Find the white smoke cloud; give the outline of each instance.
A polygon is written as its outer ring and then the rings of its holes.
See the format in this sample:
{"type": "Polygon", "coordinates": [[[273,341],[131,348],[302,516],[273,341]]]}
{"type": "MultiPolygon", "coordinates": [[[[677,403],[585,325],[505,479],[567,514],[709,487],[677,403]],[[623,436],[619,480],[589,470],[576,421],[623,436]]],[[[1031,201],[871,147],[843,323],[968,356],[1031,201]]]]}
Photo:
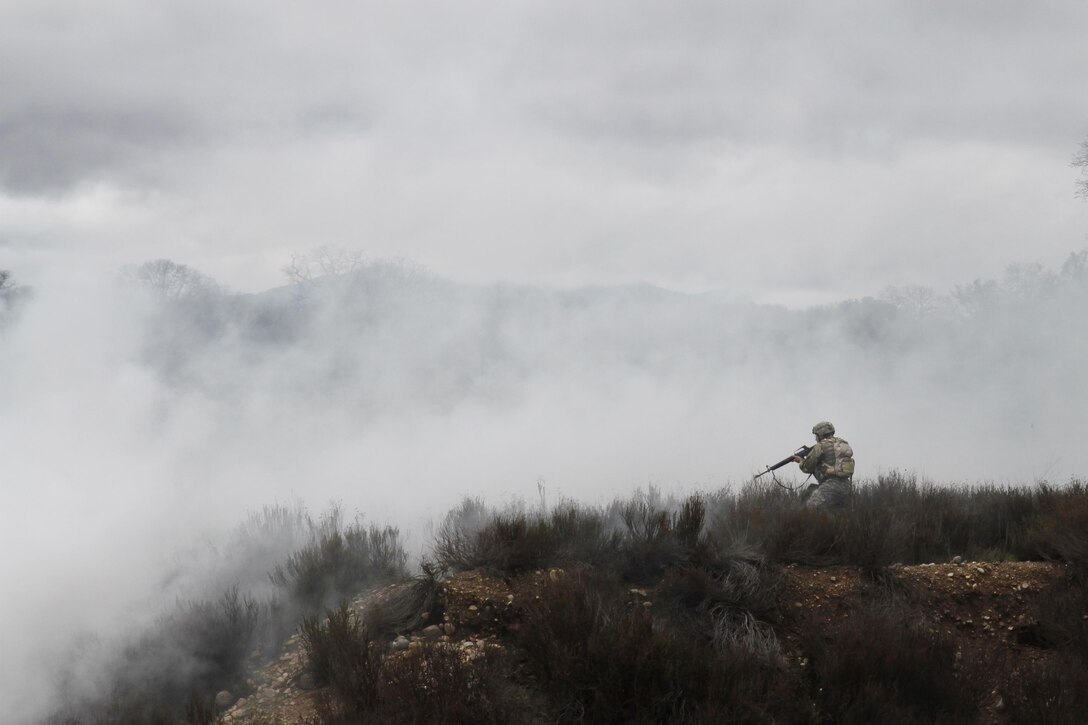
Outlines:
{"type": "Polygon", "coordinates": [[[81,631],[110,636],[148,621],[178,596],[205,595],[201,587],[228,585],[210,553],[248,513],[270,504],[300,502],[316,513],[336,502],[373,523],[400,525],[417,556],[428,547],[429,527],[464,496],[482,496],[493,503],[536,499],[541,480],[549,497],[600,503],[649,483],[675,492],[735,485],[808,440],[813,422],[830,418],[857,451],[859,479],[906,468],[940,481],[989,481],[1018,484],[1082,475],[1073,456],[1086,395],[1083,254],[1058,273],[1022,264],[1000,280],[962,286],[951,296],[918,289],[891,290],[886,301],[868,299],[797,312],[639,287],[556,290],[511,286],[470,287],[452,284],[405,263],[370,262],[352,274],[255,296],[226,294],[206,285],[180,300],[154,302],[110,273],[82,268],[55,275],[39,286],[0,337],[0,437],[5,443],[5,522],[0,532],[5,591],[0,619],[6,649],[0,699],[26,704],[17,717],[38,716],[53,697],[47,673],[35,664],[61,655],[81,631]]]}

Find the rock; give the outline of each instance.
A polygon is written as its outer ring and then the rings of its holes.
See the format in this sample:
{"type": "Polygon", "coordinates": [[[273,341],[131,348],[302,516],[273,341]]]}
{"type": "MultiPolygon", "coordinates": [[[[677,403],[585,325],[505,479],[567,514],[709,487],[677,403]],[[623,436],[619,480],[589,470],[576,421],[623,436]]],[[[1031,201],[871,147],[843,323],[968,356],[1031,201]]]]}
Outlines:
{"type": "Polygon", "coordinates": [[[437,625],[431,625],[421,630],[420,634],[422,638],[433,640],[439,638],[443,633],[442,628],[437,625]]]}
{"type": "Polygon", "coordinates": [[[407,650],[410,644],[409,640],[405,636],[400,636],[393,641],[390,646],[391,651],[397,652],[407,650]]]}
{"type": "Polygon", "coordinates": [[[443,629],[446,635],[453,635],[456,630],[455,626],[451,623],[448,622],[443,625],[443,629]]]}
{"type": "Polygon", "coordinates": [[[953,557],[952,562],[954,564],[958,565],[963,563],[963,561],[962,557],[957,555],[958,556],[953,557]]]}
{"type": "Polygon", "coordinates": [[[298,678],[298,686],[300,689],[308,691],[316,688],[317,684],[315,675],[311,672],[305,672],[298,678]]]}
{"type": "Polygon", "coordinates": [[[214,705],[219,710],[225,710],[232,706],[236,702],[237,698],[229,691],[224,690],[217,693],[214,699],[214,705]]]}

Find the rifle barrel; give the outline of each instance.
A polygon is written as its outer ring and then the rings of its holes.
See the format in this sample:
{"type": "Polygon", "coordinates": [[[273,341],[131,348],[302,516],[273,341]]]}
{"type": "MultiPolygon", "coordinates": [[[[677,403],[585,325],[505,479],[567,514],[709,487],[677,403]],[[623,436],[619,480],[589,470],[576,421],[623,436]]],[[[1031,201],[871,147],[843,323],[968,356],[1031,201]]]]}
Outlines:
{"type": "Polygon", "coordinates": [[[811,446],[801,446],[795,453],[768,467],[763,471],[755,476],[756,479],[769,472],[775,471],[793,461],[794,456],[798,456],[805,457],[811,450],[811,446]]]}

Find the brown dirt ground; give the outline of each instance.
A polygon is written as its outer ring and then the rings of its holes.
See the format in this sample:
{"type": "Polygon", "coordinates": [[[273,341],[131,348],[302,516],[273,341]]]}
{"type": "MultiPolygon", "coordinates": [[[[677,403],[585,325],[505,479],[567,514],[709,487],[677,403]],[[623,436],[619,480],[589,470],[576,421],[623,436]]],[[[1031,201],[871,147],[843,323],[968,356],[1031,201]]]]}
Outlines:
{"type": "MultiPolygon", "coordinates": [[[[904,586],[912,604],[907,613],[934,632],[940,631],[956,643],[958,661],[983,680],[981,684],[984,692],[982,723],[1006,723],[1000,677],[1030,666],[1051,655],[1048,651],[1032,645],[1034,629],[1032,611],[1041,594],[1065,575],[1064,565],[1040,562],[964,562],[892,567],[893,580],[904,586]]],[[[851,612],[874,586],[856,567],[807,568],[790,567],[784,598],[787,608],[781,632],[784,649],[797,667],[806,664],[798,644],[803,627],[825,628],[851,612]]]]}
{"type": "MultiPolygon", "coordinates": [[[[987,678],[987,663],[1003,663],[994,672],[1027,667],[1050,655],[1046,650],[1032,645],[1032,610],[1040,594],[1064,576],[1063,565],[1038,562],[966,562],[959,564],[932,564],[892,567],[890,581],[908,593],[909,615],[935,632],[940,631],[957,643],[957,660],[972,665],[970,671],[987,678]]],[[[469,656],[474,649],[502,646],[503,634],[517,628],[518,608],[541,578],[564,576],[560,569],[535,572],[510,582],[475,571],[458,574],[442,584],[443,634],[438,640],[460,648],[469,656]]],[[[789,566],[783,596],[784,614],[776,627],[787,661],[796,668],[808,664],[800,647],[802,632],[808,628],[826,628],[850,614],[879,587],[855,567],[813,567],[789,566]]],[[[228,725],[304,724],[317,722],[323,691],[313,688],[297,634],[286,641],[281,658],[254,672],[247,682],[250,692],[224,713],[228,725]]],[[[983,723],[1006,723],[999,681],[984,681],[983,723]]],[[[389,595],[398,585],[391,585],[355,599],[352,607],[360,613],[389,595]]],[[[631,589],[635,600],[653,601],[653,589],[631,589]]],[[[412,647],[421,646],[420,631],[410,634],[412,647]]]]}

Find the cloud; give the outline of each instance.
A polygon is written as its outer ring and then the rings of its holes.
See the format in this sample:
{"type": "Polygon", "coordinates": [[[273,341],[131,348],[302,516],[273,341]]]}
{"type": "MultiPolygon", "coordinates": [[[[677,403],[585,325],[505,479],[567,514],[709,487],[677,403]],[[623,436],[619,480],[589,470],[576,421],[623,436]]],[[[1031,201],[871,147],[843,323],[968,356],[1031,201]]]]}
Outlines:
{"type": "Polygon", "coordinates": [[[4,159],[0,185],[24,195],[65,193],[87,179],[107,178],[120,174],[128,184],[138,179],[147,156],[156,154],[164,146],[175,146],[183,141],[185,130],[176,118],[152,113],[129,113],[114,111],[96,114],[82,109],[34,111],[5,118],[0,124],[0,154],[4,159]]]}
{"type": "Polygon", "coordinates": [[[654,158],[666,151],[679,164],[740,144],[786,148],[791,154],[873,156],[902,150],[914,142],[989,142],[1067,147],[1083,131],[1080,34],[1088,14],[1077,2],[1030,9],[1016,3],[962,5],[955,12],[894,2],[860,9],[845,4],[733,3],[647,4],[635,12],[624,3],[515,3],[499,8],[476,2],[449,8],[432,2],[347,4],[330,2],[303,8],[284,3],[164,3],[151,8],[128,2],[93,2],[74,12],[45,3],[6,3],[3,60],[8,76],[0,117],[4,153],[4,185],[20,194],[67,188],[108,171],[141,170],[141,156],[184,153],[194,136],[212,145],[295,143],[344,128],[395,143],[403,133],[411,146],[431,151],[430,138],[455,146],[472,142],[474,130],[538,149],[556,143],[572,155],[602,145],[607,156],[654,158]]]}

